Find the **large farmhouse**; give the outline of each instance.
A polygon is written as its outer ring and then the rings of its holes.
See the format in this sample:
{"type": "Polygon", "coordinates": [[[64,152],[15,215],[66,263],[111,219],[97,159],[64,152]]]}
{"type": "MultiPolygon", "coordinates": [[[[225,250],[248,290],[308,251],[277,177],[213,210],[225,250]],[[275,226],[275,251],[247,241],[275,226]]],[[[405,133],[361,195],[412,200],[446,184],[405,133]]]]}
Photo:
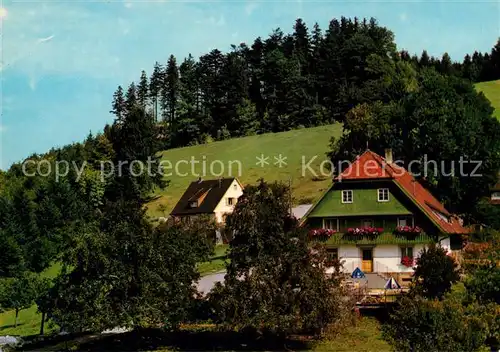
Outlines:
{"type": "Polygon", "coordinates": [[[365,272],[394,273],[411,272],[416,257],[426,244],[439,241],[448,251],[461,248],[461,235],[468,232],[459,218],[449,213],[441,203],[407,171],[392,162],[392,151],[386,150],[386,158],[368,150],[339,175],[324,194],[302,219],[303,224],[309,228],[311,236],[325,242],[332,256],[345,260],[344,269],[351,272],[358,267],[365,272]]]}

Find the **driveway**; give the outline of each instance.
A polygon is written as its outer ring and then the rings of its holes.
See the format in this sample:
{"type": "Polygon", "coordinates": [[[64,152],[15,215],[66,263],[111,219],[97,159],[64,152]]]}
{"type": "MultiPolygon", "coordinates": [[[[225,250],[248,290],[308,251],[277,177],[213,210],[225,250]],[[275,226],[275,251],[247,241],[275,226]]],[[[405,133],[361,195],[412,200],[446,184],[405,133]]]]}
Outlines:
{"type": "Polygon", "coordinates": [[[217,273],[204,276],[198,281],[197,286],[198,291],[204,295],[205,295],[214,287],[217,282],[223,282],[226,271],[222,271],[217,273]]]}

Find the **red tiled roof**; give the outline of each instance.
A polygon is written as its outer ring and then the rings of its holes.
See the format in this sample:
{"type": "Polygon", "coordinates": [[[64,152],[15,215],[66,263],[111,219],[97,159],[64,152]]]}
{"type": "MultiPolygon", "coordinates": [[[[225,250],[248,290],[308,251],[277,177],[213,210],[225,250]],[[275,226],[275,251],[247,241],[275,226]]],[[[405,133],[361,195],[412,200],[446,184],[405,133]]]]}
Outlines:
{"type": "Polygon", "coordinates": [[[469,232],[460,222],[459,218],[449,213],[441,203],[405,169],[394,164],[387,164],[384,158],[377,154],[368,150],[360,156],[345,170],[335,179],[340,182],[347,180],[362,180],[387,179],[392,180],[423,211],[444,233],[465,233],[469,232]],[[449,221],[444,220],[439,213],[449,218],[449,221]]]}

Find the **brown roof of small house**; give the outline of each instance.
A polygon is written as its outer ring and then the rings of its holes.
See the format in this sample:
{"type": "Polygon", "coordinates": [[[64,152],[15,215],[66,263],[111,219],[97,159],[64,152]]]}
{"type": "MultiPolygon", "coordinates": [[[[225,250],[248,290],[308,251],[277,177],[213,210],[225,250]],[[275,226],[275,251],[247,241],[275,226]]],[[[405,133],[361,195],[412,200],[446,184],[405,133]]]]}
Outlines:
{"type": "Polygon", "coordinates": [[[226,192],[236,178],[223,178],[219,179],[195,181],[190,184],[170,214],[176,216],[196,214],[208,214],[213,213],[216,207],[220,202],[226,192]],[[189,207],[190,202],[197,201],[197,199],[200,203],[197,207],[193,208],[189,207]]]}

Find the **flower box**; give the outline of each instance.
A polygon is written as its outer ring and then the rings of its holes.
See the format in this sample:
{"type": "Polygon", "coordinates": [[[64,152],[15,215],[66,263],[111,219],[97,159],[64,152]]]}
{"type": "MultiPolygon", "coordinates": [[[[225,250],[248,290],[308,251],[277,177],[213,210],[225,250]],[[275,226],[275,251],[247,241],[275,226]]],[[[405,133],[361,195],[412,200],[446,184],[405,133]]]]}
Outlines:
{"type": "Polygon", "coordinates": [[[416,226],[397,226],[394,232],[397,234],[404,235],[417,235],[421,233],[422,231],[422,229],[420,227],[416,226]]]}
{"type": "Polygon", "coordinates": [[[414,263],[414,258],[407,256],[403,256],[401,260],[401,264],[409,268],[413,267],[414,263]]]}
{"type": "Polygon", "coordinates": [[[320,229],[311,229],[308,234],[310,239],[315,240],[326,240],[336,233],[336,231],[332,229],[318,228],[320,229]]]}
{"type": "Polygon", "coordinates": [[[379,235],[383,232],[384,228],[366,227],[360,227],[358,228],[350,228],[347,230],[347,234],[351,236],[360,236],[375,237],[379,235]]]}

